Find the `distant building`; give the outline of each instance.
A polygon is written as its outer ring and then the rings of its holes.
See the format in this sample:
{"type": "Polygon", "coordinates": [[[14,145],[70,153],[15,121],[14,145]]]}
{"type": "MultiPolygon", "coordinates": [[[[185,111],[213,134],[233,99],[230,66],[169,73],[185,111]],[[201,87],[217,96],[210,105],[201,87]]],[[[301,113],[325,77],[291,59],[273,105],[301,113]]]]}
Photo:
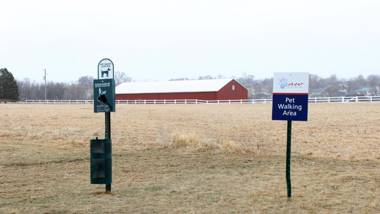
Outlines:
{"type": "Polygon", "coordinates": [[[372,95],[371,91],[370,93],[371,89],[372,88],[366,87],[364,87],[353,91],[352,95],[355,96],[368,96],[372,95]]]}
{"type": "Polygon", "coordinates": [[[116,88],[116,100],[171,100],[188,99],[211,100],[229,100],[248,99],[248,90],[234,79],[213,79],[209,80],[191,80],[177,81],[155,82],[131,82],[119,84],[116,88]]]}

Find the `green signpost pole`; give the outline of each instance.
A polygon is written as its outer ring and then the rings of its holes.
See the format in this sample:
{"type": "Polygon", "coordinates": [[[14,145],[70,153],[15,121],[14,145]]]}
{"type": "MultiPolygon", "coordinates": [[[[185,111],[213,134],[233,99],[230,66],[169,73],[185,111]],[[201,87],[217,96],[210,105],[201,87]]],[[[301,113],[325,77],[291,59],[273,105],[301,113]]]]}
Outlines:
{"type": "MultiPolygon", "coordinates": [[[[105,112],[105,139],[109,140],[110,145],[111,144],[110,148],[111,148],[110,154],[112,157],[112,150],[111,133],[111,113],[109,112],[105,112]]],[[[107,193],[111,192],[111,183],[107,183],[105,188],[107,193]]],[[[112,169],[110,169],[110,170],[112,174],[112,169]]],[[[109,166],[112,167],[112,164],[109,166]]]]}
{"type": "Polygon", "coordinates": [[[287,141],[286,158],[286,176],[287,190],[287,194],[288,198],[290,198],[292,194],[291,185],[291,176],[290,172],[291,168],[291,136],[292,126],[292,122],[293,121],[289,120],[287,122],[287,141]]]}
{"type": "Polygon", "coordinates": [[[98,64],[98,79],[93,81],[93,87],[94,93],[93,97],[94,111],[96,113],[101,112],[105,112],[105,139],[99,139],[98,138],[90,140],[90,165],[91,169],[90,174],[91,184],[105,184],[105,189],[106,193],[111,193],[112,175],[112,150],[111,127],[111,112],[115,112],[115,92],[114,69],[114,63],[109,59],[104,57],[98,64]]]}

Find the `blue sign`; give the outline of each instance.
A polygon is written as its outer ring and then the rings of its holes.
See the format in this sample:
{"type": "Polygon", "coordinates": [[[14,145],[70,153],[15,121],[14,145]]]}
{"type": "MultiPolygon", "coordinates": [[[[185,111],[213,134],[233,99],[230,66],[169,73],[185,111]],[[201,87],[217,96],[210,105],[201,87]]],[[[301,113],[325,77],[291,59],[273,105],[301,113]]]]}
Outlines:
{"type": "Polygon", "coordinates": [[[272,105],[272,120],[282,120],[307,121],[308,113],[308,94],[273,94],[272,105]]]}

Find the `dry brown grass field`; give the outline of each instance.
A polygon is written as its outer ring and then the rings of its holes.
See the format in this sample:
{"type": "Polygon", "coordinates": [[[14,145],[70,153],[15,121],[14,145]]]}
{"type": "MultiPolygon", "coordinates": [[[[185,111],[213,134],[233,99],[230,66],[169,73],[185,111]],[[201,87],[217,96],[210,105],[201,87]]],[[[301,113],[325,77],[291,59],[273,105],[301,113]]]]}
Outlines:
{"type": "Polygon", "coordinates": [[[285,147],[286,121],[271,121],[271,105],[117,105],[117,112],[112,114],[113,162],[113,177],[112,194],[104,194],[104,185],[91,185],[89,178],[89,139],[104,135],[104,114],[94,114],[91,105],[34,105],[0,104],[0,213],[349,213],[380,213],[380,104],[310,104],[309,109],[309,122],[293,122],[292,167],[293,198],[289,201],[286,196],[285,175],[285,147]]]}

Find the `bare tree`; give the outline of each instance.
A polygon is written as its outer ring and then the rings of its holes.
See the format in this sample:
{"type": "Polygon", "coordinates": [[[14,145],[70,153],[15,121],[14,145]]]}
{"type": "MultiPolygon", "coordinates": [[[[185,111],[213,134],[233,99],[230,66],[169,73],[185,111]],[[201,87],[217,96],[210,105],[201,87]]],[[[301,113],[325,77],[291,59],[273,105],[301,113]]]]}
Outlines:
{"type": "Polygon", "coordinates": [[[118,85],[125,82],[131,82],[132,80],[132,78],[127,76],[124,72],[122,72],[116,71],[115,74],[115,78],[114,76],[115,82],[115,84],[118,85]]]}

